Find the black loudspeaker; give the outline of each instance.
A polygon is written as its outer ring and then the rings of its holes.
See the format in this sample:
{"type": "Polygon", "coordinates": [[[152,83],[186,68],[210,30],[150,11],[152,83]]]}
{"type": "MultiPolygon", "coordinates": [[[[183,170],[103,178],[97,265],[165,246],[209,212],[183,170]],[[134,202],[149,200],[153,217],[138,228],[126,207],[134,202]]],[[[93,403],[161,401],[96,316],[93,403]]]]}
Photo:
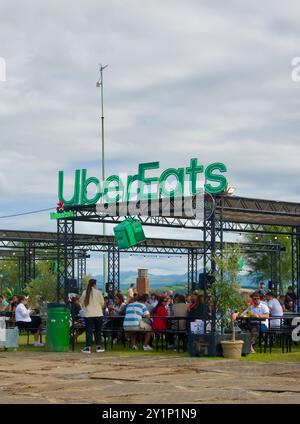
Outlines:
{"type": "Polygon", "coordinates": [[[71,293],[78,293],[78,286],[77,279],[67,279],[65,282],[65,292],[66,294],[71,293]]]}
{"type": "Polygon", "coordinates": [[[199,285],[198,285],[200,290],[205,290],[205,284],[204,273],[199,273],[199,275],[198,279],[199,285]]]}
{"type": "Polygon", "coordinates": [[[275,285],[270,279],[268,282],[268,290],[273,291],[275,286],[275,285]]]}
{"type": "Polygon", "coordinates": [[[210,288],[215,281],[215,277],[213,275],[207,274],[206,279],[207,277],[207,288],[210,288]]]}

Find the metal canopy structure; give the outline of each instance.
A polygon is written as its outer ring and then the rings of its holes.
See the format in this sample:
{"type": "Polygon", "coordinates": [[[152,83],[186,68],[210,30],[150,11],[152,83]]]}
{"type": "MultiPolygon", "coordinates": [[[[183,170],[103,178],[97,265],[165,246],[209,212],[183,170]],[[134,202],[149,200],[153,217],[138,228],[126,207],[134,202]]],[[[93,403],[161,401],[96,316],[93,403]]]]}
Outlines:
{"type": "MultiPolygon", "coordinates": [[[[243,229],[248,232],[257,232],[261,230],[268,234],[268,229],[261,227],[268,226],[277,226],[276,233],[282,233],[291,234],[291,228],[296,227],[300,227],[300,203],[296,203],[256,199],[225,195],[215,197],[216,204],[215,215],[215,220],[222,220],[224,224],[228,223],[233,224],[247,224],[248,228],[232,226],[232,230],[239,231],[243,229]]],[[[204,227],[202,222],[185,218],[184,216],[178,217],[146,216],[138,216],[143,225],[175,227],[182,228],[198,229],[203,230],[204,227]]],[[[114,224],[121,222],[124,216],[108,216],[104,213],[97,213],[95,205],[81,206],[66,207],[66,210],[71,210],[76,212],[75,221],[94,222],[104,222],[114,224]]],[[[170,211],[172,215],[172,203],[170,211]]],[[[230,228],[225,226],[226,230],[230,228]]]]}
{"type": "MultiPolygon", "coordinates": [[[[200,249],[203,262],[205,277],[205,284],[207,284],[209,275],[215,271],[214,255],[222,252],[224,248],[224,242],[223,238],[224,232],[231,232],[265,234],[284,234],[291,238],[292,250],[292,285],[297,288],[298,297],[300,293],[300,204],[296,203],[255,199],[224,195],[219,195],[214,198],[216,206],[214,212],[209,219],[203,222],[195,219],[188,219],[184,216],[174,216],[171,198],[170,216],[150,216],[151,207],[149,207],[149,214],[145,214],[145,205],[143,209],[143,216],[137,214],[134,218],[139,219],[142,224],[148,226],[195,229],[202,232],[202,240],[196,243],[194,248],[190,247],[188,260],[189,276],[189,283],[193,284],[196,280],[198,254],[195,250],[200,249]]],[[[74,277],[73,257],[74,241],[76,236],[75,231],[75,222],[88,222],[118,224],[127,217],[116,214],[110,217],[104,212],[97,213],[96,205],[65,207],[66,211],[70,210],[74,212],[74,218],[58,219],[57,231],[58,241],[58,261],[59,265],[58,282],[58,295],[61,290],[66,279],[74,277]]],[[[119,287],[119,251],[113,243],[109,248],[109,281],[115,289],[119,287]]],[[[177,240],[180,250],[184,244],[184,240],[177,240]]],[[[115,210],[124,209],[124,203],[120,209],[118,203],[115,210]]],[[[136,250],[140,251],[144,247],[140,245],[136,250]]],[[[148,245],[148,254],[150,246],[148,245]]]]}
{"type": "MultiPolygon", "coordinates": [[[[57,233],[49,232],[5,230],[0,230],[0,259],[10,259],[18,262],[21,287],[25,286],[29,279],[35,277],[35,262],[41,260],[53,261],[57,259],[57,233]]],[[[175,239],[153,238],[148,238],[146,241],[123,252],[134,254],[177,255],[187,255],[188,259],[188,289],[195,288],[197,284],[198,263],[203,257],[205,246],[204,241],[175,239]]],[[[73,242],[74,246],[73,260],[78,264],[74,268],[74,275],[81,285],[83,276],[86,274],[86,259],[89,257],[88,252],[108,252],[110,255],[110,280],[115,282],[114,286],[119,286],[119,274],[120,252],[114,247],[114,237],[91,234],[75,234],[73,242]]],[[[271,266],[273,270],[276,270],[280,253],[282,249],[279,244],[247,243],[243,243],[243,252],[248,254],[254,252],[269,253],[271,257],[271,266]]],[[[222,248],[217,242],[217,249],[222,248]]],[[[238,243],[228,243],[235,246],[238,243]]]]}
{"type": "Polygon", "coordinates": [[[216,214],[216,219],[222,219],[225,224],[225,222],[256,225],[264,225],[294,227],[300,227],[300,204],[296,203],[246,198],[234,196],[221,196],[216,199],[217,203],[216,214]]]}

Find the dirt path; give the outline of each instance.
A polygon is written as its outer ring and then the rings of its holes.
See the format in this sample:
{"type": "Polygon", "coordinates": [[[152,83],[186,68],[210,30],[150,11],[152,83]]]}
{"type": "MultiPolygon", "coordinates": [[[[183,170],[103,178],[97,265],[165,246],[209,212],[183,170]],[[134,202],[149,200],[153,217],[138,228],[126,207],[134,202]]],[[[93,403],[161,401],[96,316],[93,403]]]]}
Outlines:
{"type": "Polygon", "coordinates": [[[300,363],[260,363],[243,361],[213,360],[190,358],[141,355],[120,356],[105,354],[84,355],[80,353],[65,353],[9,352],[0,354],[0,403],[158,403],[162,404],[175,403],[246,403],[300,403],[300,363]]]}

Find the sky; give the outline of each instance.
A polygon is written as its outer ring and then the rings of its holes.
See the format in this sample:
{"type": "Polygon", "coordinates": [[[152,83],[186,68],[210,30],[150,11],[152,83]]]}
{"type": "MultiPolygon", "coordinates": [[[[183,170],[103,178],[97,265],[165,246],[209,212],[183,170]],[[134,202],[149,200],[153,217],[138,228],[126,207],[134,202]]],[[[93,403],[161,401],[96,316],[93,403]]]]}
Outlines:
{"type": "MultiPolygon", "coordinates": [[[[134,0],[21,1],[9,0],[0,3],[0,57],[6,62],[6,81],[0,81],[0,217],[10,214],[57,206],[57,171],[66,171],[66,186],[70,191],[75,168],[88,168],[88,175],[101,176],[101,153],[100,90],[95,86],[99,76],[99,64],[109,64],[104,73],[105,152],[106,176],[122,172],[135,173],[140,162],[160,161],[161,168],[187,166],[191,157],[195,157],[206,166],[213,162],[224,162],[228,169],[227,175],[230,185],[236,186],[236,195],[299,202],[300,112],[300,83],[292,80],[292,59],[300,56],[300,6],[298,1],[250,1],[150,0],[146,2],[134,0]]],[[[56,231],[56,226],[47,212],[13,219],[0,219],[0,229],[37,230],[56,231]]],[[[185,260],[180,261],[174,260],[148,260],[149,268],[158,273],[183,273],[187,270],[185,260]]],[[[196,232],[173,232],[146,228],[146,236],[197,238],[196,232]]],[[[122,261],[122,269],[129,270],[141,266],[141,259],[125,257],[122,261]]],[[[78,232],[100,233],[102,227],[86,225],[76,227],[78,232]]],[[[90,271],[96,273],[102,261],[91,260],[90,271]]]]}

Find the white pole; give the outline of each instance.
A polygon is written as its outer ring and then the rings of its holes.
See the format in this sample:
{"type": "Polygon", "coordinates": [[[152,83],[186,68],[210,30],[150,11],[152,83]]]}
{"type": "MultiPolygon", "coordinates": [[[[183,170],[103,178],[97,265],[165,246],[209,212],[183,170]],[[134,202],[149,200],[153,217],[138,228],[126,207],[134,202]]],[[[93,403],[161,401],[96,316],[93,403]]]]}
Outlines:
{"type": "MultiPolygon", "coordinates": [[[[104,66],[100,65],[100,83],[97,83],[98,88],[100,84],[101,90],[100,92],[101,96],[101,130],[102,152],[102,180],[104,184],[105,178],[105,165],[104,132],[104,110],[103,89],[103,71],[108,65],[104,66]]],[[[105,290],[105,285],[107,277],[107,254],[103,253],[103,293],[105,290]]],[[[103,225],[103,235],[106,235],[106,227],[104,222],[103,225]]]]}

